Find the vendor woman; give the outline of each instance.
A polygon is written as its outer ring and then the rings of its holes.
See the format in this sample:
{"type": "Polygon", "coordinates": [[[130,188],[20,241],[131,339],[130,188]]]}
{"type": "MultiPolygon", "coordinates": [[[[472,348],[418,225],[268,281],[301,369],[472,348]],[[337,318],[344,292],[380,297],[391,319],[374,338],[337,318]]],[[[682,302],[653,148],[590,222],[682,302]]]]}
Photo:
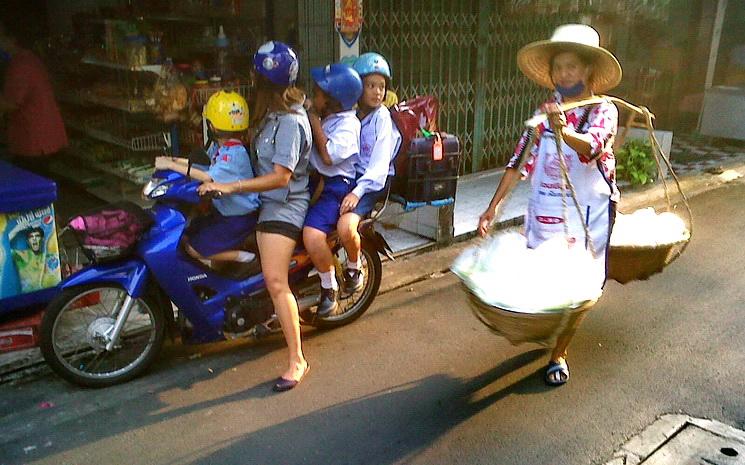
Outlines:
{"type": "MultiPolygon", "coordinates": [[[[553,96],[535,112],[548,114],[547,121],[537,127],[533,135],[527,130],[522,136],[488,207],[479,219],[479,235],[485,236],[503,200],[522,176],[530,176],[531,190],[525,224],[528,248],[534,248],[552,237],[563,236],[574,246],[584,246],[593,252],[598,262],[598,285],[604,285],[608,243],[615,216],[615,207],[619,197],[615,179],[615,162],[612,147],[617,128],[618,110],[611,102],[596,103],[562,111],[560,105],[587,99],[616,87],[623,76],[620,64],[610,52],[599,46],[599,34],[588,25],[570,24],[558,27],[550,39],[529,44],[518,52],[518,66],[527,77],[539,85],[554,91],[553,96]],[[581,218],[568,191],[562,187],[561,172],[555,136],[559,131],[564,141],[562,148],[566,169],[580,206],[581,218]],[[563,192],[567,192],[566,207],[562,202],[563,192]],[[589,233],[589,241],[585,236],[585,225],[589,233]],[[566,218],[568,233],[563,226],[566,218]],[[519,169],[525,157],[524,169],[519,169]]],[[[560,335],[552,352],[545,376],[546,383],[553,386],[565,384],[570,374],[567,359],[567,348],[585,313],[581,313],[560,335]]]]}

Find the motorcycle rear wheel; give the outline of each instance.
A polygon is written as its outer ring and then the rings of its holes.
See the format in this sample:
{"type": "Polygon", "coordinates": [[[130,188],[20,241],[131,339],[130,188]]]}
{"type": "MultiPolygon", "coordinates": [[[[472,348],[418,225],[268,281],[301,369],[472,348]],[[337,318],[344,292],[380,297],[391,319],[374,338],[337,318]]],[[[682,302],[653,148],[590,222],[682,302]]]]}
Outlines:
{"type": "MultiPolygon", "coordinates": [[[[346,325],[358,319],[369,307],[377,295],[382,280],[382,264],[380,256],[374,245],[363,237],[361,251],[361,260],[363,269],[364,285],[361,290],[351,294],[346,294],[342,291],[339,296],[339,309],[327,317],[314,319],[313,326],[324,329],[330,329],[346,325]]],[[[346,261],[344,249],[340,248],[335,257],[336,261],[342,265],[346,261]]],[[[342,277],[337,272],[337,279],[341,283],[342,277]]]]}
{"type": "Polygon", "coordinates": [[[110,331],[116,319],[116,308],[126,296],[126,291],[118,285],[97,284],[76,287],[65,290],[51,302],[44,315],[41,327],[41,351],[46,361],[59,376],[76,385],[98,388],[118,384],[129,380],[141,374],[151,365],[163,345],[166,323],[164,313],[153,297],[145,296],[135,299],[116,346],[112,351],[106,351],[104,335],[110,331]]]}

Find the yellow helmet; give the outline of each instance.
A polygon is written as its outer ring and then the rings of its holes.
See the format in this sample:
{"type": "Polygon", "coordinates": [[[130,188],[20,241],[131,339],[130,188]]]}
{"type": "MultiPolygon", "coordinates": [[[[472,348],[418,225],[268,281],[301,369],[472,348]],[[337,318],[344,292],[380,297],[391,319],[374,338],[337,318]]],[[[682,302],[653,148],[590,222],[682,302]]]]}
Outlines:
{"type": "Polygon", "coordinates": [[[213,126],[216,130],[234,132],[246,130],[249,124],[249,112],[246,100],[237,92],[221,90],[213,94],[209,99],[203,110],[203,117],[211,122],[213,126]]]}

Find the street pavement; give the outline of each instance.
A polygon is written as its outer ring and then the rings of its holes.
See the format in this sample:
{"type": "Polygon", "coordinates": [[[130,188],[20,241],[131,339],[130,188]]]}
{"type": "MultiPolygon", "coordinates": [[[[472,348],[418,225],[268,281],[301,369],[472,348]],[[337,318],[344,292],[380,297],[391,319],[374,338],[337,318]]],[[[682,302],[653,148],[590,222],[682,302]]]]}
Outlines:
{"type": "Polygon", "coordinates": [[[269,388],[283,368],[286,353],[281,338],[255,343],[242,341],[193,347],[170,345],[147,376],[106,390],[81,390],[50,376],[27,382],[0,385],[0,464],[243,464],[247,463],[372,464],[578,464],[605,463],[622,444],[663,414],[676,413],[711,419],[742,429],[745,425],[745,379],[740,370],[745,360],[745,320],[742,316],[745,288],[741,232],[745,229],[745,184],[738,180],[695,197],[692,202],[696,224],[692,243],[678,260],[650,280],[622,286],[612,281],[580,330],[570,350],[571,381],[561,388],[546,388],[542,379],[548,353],[532,345],[514,347],[492,334],[471,315],[455,277],[441,272],[439,256],[447,256],[463,244],[399,262],[400,267],[429,263],[429,279],[389,287],[364,317],[348,327],[326,332],[306,330],[303,344],[312,367],[307,379],[293,392],[276,395],[269,388]]]}

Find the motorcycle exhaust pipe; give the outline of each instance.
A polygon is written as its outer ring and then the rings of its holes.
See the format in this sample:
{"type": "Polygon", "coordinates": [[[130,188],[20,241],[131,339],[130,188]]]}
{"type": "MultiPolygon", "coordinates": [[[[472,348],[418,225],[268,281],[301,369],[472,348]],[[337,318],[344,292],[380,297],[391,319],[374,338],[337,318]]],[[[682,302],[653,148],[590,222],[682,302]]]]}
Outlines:
{"type": "Polygon", "coordinates": [[[312,295],[305,296],[297,299],[299,313],[308,310],[313,307],[317,306],[320,302],[320,294],[314,294],[312,295]]]}

